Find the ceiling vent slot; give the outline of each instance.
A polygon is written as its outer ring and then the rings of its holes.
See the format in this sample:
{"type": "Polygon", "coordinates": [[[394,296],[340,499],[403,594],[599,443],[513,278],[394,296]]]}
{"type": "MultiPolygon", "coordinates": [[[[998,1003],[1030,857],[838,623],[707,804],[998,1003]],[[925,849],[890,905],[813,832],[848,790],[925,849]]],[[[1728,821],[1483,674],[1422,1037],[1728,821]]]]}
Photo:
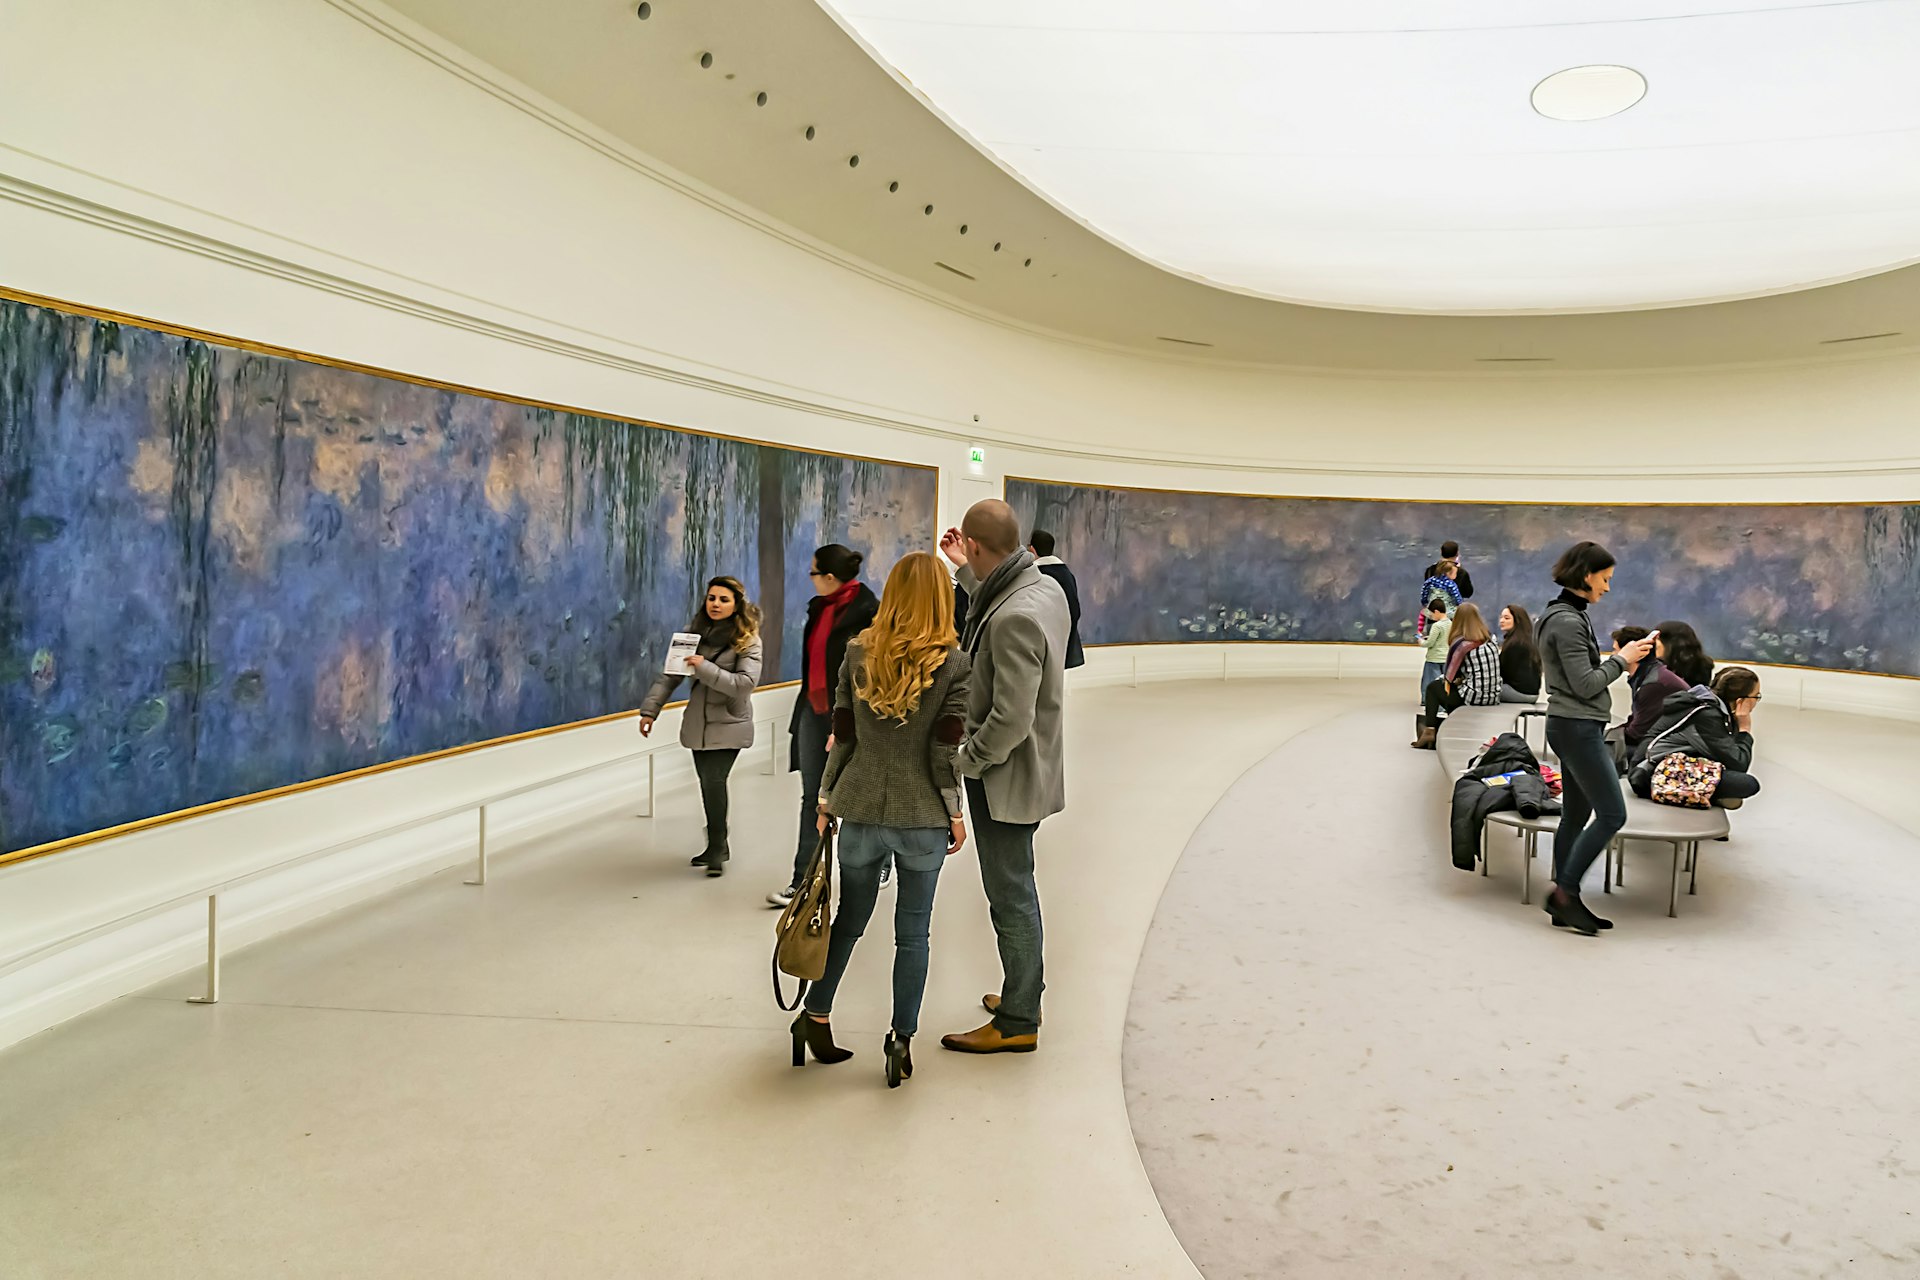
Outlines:
{"type": "Polygon", "coordinates": [[[969,280],[976,280],[976,277],[962,270],[940,261],[933,263],[944,270],[969,280]]]}
{"type": "Polygon", "coordinates": [[[1156,338],[1160,341],[1189,346],[1211,348],[1216,344],[1209,342],[1161,335],[1156,338]]]}
{"type": "Polygon", "coordinates": [[[1820,345],[1833,345],[1900,336],[1902,335],[1902,331],[1885,332],[1822,340],[1820,345]]]}

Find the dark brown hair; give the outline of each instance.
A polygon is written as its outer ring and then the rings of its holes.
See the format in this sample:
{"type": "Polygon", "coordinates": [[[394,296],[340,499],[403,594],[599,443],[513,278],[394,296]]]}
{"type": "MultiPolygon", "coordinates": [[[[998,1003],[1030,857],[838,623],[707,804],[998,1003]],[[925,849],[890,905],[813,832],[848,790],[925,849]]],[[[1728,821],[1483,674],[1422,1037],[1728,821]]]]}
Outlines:
{"type": "Polygon", "coordinates": [[[1713,679],[1713,662],[1706,652],[1695,630],[1685,622],[1675,620],[1661,622],[1656,626],[1659,642],[1666,648],[1665,665],[1690,686],[1707,684],[1713,679]]]}
{"type": "Polygon", "coordinates": [[[1711,685],[1712,690],[1727,706],[1729,711],[1738,700],[1756,695],[1760,687],[1760,680],[1756,673],[1745,667],[1734,666],[1724,668],[1714,675],[1711,685]]]}
{"type": "Polygon", "coordinates": [[[1587,590],[1589,576],[1617,565],[1616,559],[1606,548],[1592,541],[1582,541],[1575,544],[1562,554],[1553,566],[1552,579],[1558,585],[1578,592],[1587,590]]]}

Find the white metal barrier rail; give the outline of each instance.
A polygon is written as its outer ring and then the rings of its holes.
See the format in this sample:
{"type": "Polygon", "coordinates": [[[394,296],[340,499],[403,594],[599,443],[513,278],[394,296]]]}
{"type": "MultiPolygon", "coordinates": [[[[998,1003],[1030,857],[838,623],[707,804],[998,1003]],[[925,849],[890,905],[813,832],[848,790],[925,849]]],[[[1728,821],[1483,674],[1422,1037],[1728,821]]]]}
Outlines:
{"type": "MultiPolygon", "coordinates": [[[[205,994],[188,998],[191,1004],[218,1003],[220,970],[219,896],[241,886],[372,841],[398,835],[471,812],[477,814],[476,875],[463,883],[483,887],[488,874],[487,810],[495,805],[643,758],[647,761],[647,808],[638,816],[652,818],[656,810],[656,756],[663,751],[678,749],[678,743],[664,741],[610,759],[445,808],[367,832],[247,872],[204,883],[193,889],[144,906],[69,936],[28,948],[0,960],[0,976],[128,925],[205,897],[207,904],[207,948],[205,994]]],[[[780,737],[777,721],[755,722],[769,729],[767,774],[778,774],[780,737]]]]}

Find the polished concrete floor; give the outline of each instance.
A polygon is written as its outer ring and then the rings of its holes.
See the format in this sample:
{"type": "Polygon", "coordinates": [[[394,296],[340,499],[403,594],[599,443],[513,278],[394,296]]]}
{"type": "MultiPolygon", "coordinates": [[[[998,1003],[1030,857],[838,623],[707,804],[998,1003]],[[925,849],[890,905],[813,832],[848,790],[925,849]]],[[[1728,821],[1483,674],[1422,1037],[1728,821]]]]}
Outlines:
{"type": "Polygon", "coordinates": [[[38,1277],[1034,1276],[1422,1275],[1912,1275],[1920,1268],[1920,1169],[1912,911],[1920,902],[1920,738],[1911,727],[1770,710],[1762,727],[1769,789],[1703,865],[1702,892],[1667,921],[1651,858],[1630,865],[1614,937],[1574,941],[1517,902],[1513,853],[1485,880],[1446,865],[1443,790],[1432,757],[1405,751],[1404,682],[1192,682],[1074,694],[1070,809],[1040,837],[1050,967],[1046,1035],[1033,1057],[973,1060],[937,1051],[937,1032],[973,1026],[998,973],[975,865],[963,853],[942,879],[917,1079],[892,1093],[879,1080],[890,946],[879,922],[857,954],[834,1020],[853,1062],[793,1071],[766,972],[772,914],[758,903],[787,868],[795,781],[740,773],[734,874],[711,882],[685,868],[700,826],[691,793],[671,797],[656,821],[614,815],[501,851],[484,890],[452,871],[235,955],[217,1008],[189,1007],[190,973],[0,1053],[0,1276],[38,1277]]]}

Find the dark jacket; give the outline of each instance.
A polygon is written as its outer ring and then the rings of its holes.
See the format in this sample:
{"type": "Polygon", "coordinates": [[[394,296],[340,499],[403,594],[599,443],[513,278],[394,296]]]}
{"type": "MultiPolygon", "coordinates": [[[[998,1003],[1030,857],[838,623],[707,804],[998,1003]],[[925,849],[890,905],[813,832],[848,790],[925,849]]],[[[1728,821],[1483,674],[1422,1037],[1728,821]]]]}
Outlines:
{"type": "Polygon", "coordinates": [[[1463,565],[1459,568],[1455,581],[1459,589],[1462,600],[1471,599],[1474,593],[1473,582],[1469,571],[1463,565]]]}
{"type": "MultiPolygon", "coordinates": [[[[1660,716],[1637,753],[1636,765],[1644,765],[1648,775],[1661,758],[1675,753],[1716,761],[1726,768],[1744,772],[1750,770],[1753,742],[1751,735],[1734,727],[1730,712],[1720,698],[1705,686],[1697,686],[1667,696],[1660,716]]],[[[1635,791],[1640,788],[1636,768],[1635,791]]]]}
{"type": "Polygon", "coordinates": [[[1522,736],[1512,732],[1500,734],[1468,767],[1454,785],[1450,822],[1453,865],[1463,870],[1474,870],[1480,852],[1482,832],[1489,813],[1517,808],[1527,818],[1560,812],[1559,802],[1553,798],[1540,774],[1539,762],[1522,736]],[[1518,775],[1502,785],[1489,785],[1485,780],[1518,771],[1518,775]]]}
{"type": "Polygon", "coordinates": [[[1656,657],[1648,656],[1628,679],[1632,693],[1632,710],[1624,728],[1625,741],[1631,750],[1646,738],[1661,715],[1666,701],[1672,694],[1685,692],[1689,687],[1686,681],[1656,657]]]}
{"type": "Polygon", "coordinates": [[[1035,563],[1040,571],[1053,579],[1061,588],[1067,599],[1070,623],[1069,637],[1065,658],[1065,668],[1070,669],[1084,666],[1085,660],[1080,631],[1081,608],[1077,588],[1077,581],[1070,569],[1056,558],[1049,557],[1035,563]]]}
{"type": "MultiPolygon", "coordinates": [[[[877,613],[879,599],[865,584],[861,584],[853,599],[839,612],[827,640],[825,684],[831,698],[838,684],[838,678],[848,644],[852,638],[871,625],[877,613]]],[[[801,646],[801,673],[800,686],[790,718],[789,733],[796,736],[803,713],[810,713],[807,694],[812,638],[826,605],[826,597],[815,596],[808,602],[808,617],[801,646]]],[[[790,770],[800,769],[798,737],[793,736],[790,747],[790,770]]]]}
{"type": "Polygon", "coordinates": [[[1510,645],[1503,641],[1500,651],[1500,674],[1503,683],[1521,694],[1537,695],[1540,689],[1542,673],[1536,650],[1510,645]]]}
{"type": "Polygon", "coordinates": [[[1611,699],[1607,689],[1625,670],[1617,657],[1600,658],[1597,638],[1583,602],[1565,592],[1546,607],[1537,631],[1537,642],[1541,653],[1549,716],[1599,721],[1604,726],[1611,718],[1611,699]]]}

